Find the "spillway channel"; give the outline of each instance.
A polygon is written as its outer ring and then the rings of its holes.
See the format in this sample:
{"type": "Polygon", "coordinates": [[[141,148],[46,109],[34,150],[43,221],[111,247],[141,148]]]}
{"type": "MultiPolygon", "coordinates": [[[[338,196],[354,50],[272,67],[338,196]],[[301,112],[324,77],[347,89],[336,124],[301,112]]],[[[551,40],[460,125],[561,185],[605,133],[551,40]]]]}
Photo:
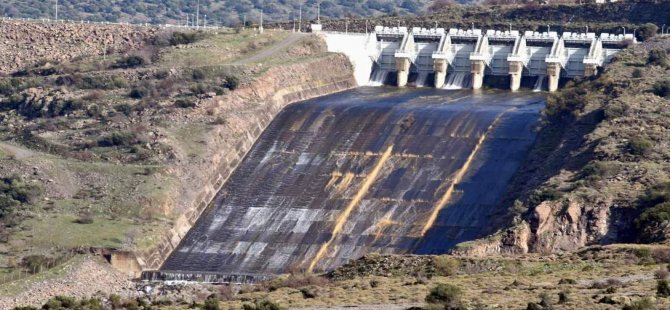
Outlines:
{"type": "Polygon", "coordinates": [[[545,99],[545,94],[528,92],[486,91],[476,93],[471,90],[402,89],[393,87],[364,87],[290,105],[278,115],[264,132],[205,212],[162,266],[160,274],[164,279],[190,279],[210,275],[216,279],[207,282],[246,282],[294,270],[322,271],[331,269],[368,253],[444,253],[460,242],[482,237],[490,224],[490,216],[497,208],[509,182],[526,156],[536,136],[535,130],[545,99]]]}

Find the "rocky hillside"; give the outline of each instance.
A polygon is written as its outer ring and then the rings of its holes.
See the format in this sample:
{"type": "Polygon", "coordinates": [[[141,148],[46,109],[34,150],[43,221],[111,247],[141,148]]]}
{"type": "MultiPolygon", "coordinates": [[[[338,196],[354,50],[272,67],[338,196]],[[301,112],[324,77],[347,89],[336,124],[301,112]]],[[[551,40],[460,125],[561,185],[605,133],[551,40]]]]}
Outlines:
{"type": "Polygon", "coordinates": [[[31,23],[7,21],[0,21],[0,39],[3,43],[0,47],[0,73],[11,73],[21,68],[34,65],[39,62],[58,62],[67,61],[85,56],[94,56],[107,54],[115,54],[121,51],[139,50],[149,42],[159,31],[154,28],[146,28],[118,25],[88,25],[82,28],[82,25],[65,23],[43,23],[39,22],[31,23]]]}
{"type": "Polygon", "coordinates": [[[570,81],[563,89],[549,97],[545,114],[545,124],[538,138],[538,142],[510,194],[507,217],[501,216],[501,222],[513,222],[517,225],[512,229],[502,231],[486,240],[464,244],[459,248],[462,253],[480,254],[508,252],[516,253],[569,251],[593,244],[624,242],[666,242],[670,234],[667,202],[670,195],[669,153],[670,127],[666,120],[670,115],[670,61],[666,53],[670,48],[670,39],[659,38],[636,46],[617,55],[615,60],[598,78],[570,81]]]}

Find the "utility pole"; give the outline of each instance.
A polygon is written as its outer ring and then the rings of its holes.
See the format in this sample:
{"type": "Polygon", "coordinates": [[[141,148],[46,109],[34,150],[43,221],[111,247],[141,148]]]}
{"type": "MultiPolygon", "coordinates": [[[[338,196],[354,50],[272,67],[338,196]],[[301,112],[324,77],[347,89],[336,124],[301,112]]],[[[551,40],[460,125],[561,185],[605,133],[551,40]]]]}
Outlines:
{"type": "Polygon", "coordinates": [[[246,14],[244,14],[243,17],[243,21],[242,30],[245,30],[246,26],[246,14]]]}
{"type": "Polygon", "coordinates": [[[204,18],[204,26],[202,27],[206,28],[207,26],[207,16],[205,13],[204,18]]]}
{"type": "Polygon", "coordinates": [[[261,33],[262,34],[264,30],[263,27],[263,8],[261,8],[260,13],[260,20],[259,33],[261,33]]]}
{"type": "Polygon", "coordinates": [[[317,24],[321,24],[320,19],[320,3],[321,2],[317,3],[317,24]]]}
{"type": "Polygon", "coordinates": [[[58,0],[56,0],[55,11],[55,20],[58,21],[58,0]]]}
{"type": "Polygon", "coordinates": [[[299,6],[299,17],[298,32],[301,32],[302,14],[302,1],[299,6]]]}
{"type": "Polygon", "coordinates": [[[196,16],[196,28],[199,28],[199,4],[200,0],[197,1],[196,16]]]}

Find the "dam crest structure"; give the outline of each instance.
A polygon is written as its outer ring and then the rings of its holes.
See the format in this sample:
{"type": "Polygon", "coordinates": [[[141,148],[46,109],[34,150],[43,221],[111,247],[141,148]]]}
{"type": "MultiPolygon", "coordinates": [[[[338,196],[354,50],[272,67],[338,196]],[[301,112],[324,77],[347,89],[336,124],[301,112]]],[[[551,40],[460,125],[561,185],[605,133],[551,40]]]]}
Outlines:
{"type": "Polygon", "coordinates": [[[542,32],[510,30],[506,31],[471,29],[419,28],[376,26],[372,33],[358,33],[320,32],[325,38],[330,51],[344,53],[351,59],[358,72],[359,83],[366,79],[366,74],[372,77],[372,85],[395,84],[401,88],[413,82],[416,86],[426,86],[431,79],[434,87],[448,89],[470,87],[474,89],[482,88],[486,77],[509,78],[509,88],[516,92],[521,86],[522,78],[531,77],[541,82],[546,80],[548,91],[557,91],[560,79],[594,76],[620,51],[636,41],[633,34],[585,33],[565,32],[561,35],[554,31],[542,32]],[[395,78],[394,83],[389,83],[389,77],[395,78]]]}

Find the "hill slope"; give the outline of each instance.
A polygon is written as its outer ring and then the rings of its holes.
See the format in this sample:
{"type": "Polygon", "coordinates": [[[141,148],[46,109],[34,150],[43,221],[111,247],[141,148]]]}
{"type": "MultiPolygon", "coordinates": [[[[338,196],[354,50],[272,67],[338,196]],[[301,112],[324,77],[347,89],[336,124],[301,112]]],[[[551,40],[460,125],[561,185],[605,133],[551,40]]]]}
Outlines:
{"type": "MultiPolygon", "coordinates": [[[[82,19],[98,21],[127,22],[148,22],[158,24],[166,23],[181,24],[186,23],[186,14],[196,15],[197,9],[197,1],[161,0],[106,0],[102,1],[86,0],[59,0],[58,18],[77,20],[82,19]]],[[[315,18],[317,9],[317,0],[305,0],[267,1],[251,0],[228,0],[224,1],[200,0],[200,22],[203,23],[207,14],[208,24],[218,24],[232,25],[241,23],[245,14],[248,21],[256,22],[259,18],[260,8],[264,9],[264,18],[269,21],[286,21],[298,16],[300,4],[303,3],[303,19],[315,18]]],[[[427,6],[433,0],[368,0],[364,1],[344,0],[321,0],[321,14],[325,17],[368,16],[386,14],[416,14],[424,11],[427,6]]],[[[0,11],[3,16],[25,18],[55,18],[56,10],[54,1],[26,0],[8,0],[0,4],[0,11]]]]}

